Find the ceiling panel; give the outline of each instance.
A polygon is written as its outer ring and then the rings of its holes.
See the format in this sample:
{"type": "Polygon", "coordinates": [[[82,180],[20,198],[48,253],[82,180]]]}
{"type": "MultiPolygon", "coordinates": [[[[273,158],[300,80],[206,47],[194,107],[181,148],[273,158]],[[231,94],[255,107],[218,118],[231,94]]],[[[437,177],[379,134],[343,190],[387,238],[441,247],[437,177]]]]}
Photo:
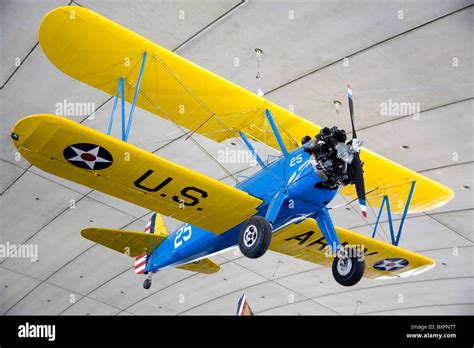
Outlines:
{"type": "Polygon", "coordinates": [[[3,243],[7,241],[11,243],[23,242],[44,226],[48,225],[55,217],[63,211],[69,208],[71,200],[77,201],[81,195],[77,193],[53,183],[36,175],[26,172],[4,194],[0,196],[0,210],[2,214],[0,221],[0,238],[3,243]]]}
{"type": "Polygon", "coordinates": [[[193,308],[183,313],[185,315],[204,315],[208,313],[218,313],[221,315],[235,315],[237,311],[238,302],[244,291],[251,309],[254,313],[258,313],[274,307],[283,306],[290,303],[303,300],[303,297],[271,281],[265,283],[250,287],[242,291],[237,291],[193,308]]]}
{"type": "Polygon", "coordinates": [[[147,291],[142,288],[144,277],[135,274],[131,265],[129,270],[112,279],[108,282],[91,293],[89,297],[107,304],[124,309],[133,314],[136,314],[131,310],[128,307],[147,297],[151,296],[161,289],[165,289],[173,284],[193,275],[193,273],[183,270],[169,269],[159,272],[153,276],[153,283],[152,288],[147,291]]]}
{"type": "Polygon", "coordinates": [[[81,296],[66,290],[46,283],[43,283],[32,291],[7,313],[9,315],[57,315],[70,306],[73,301],[77,302],[81,297],[81,296]]]}
{"type": "Polygon", "coordinates": [[[306,300],[272,308],[255,314],[260,315],[336,315],[338,314],[334,311],[322,306],[314,301],[310,300],[306,300]]]}
{"type": "Polygon", "coordinates": [[[20,174],[22,174],[25,170],[4,160],[0,160],[0,171],[1,175],[0,180],[0,193],[3,194],[8,187],[18,178],[20,174]]]}
{"type": "Polygon", "coordinates": [[[131,222],[134,218],[88,198],[85,198],[76,203],[75,209],[68,209],[34,236],[29,243],[38,245],[38,261],[34,262],[24,259],[15,259],[9,258],[2,264],[7,268],[25,273],[44,280],[65,265],[75,257],[93,246],[95,244],[80,235],[80,230],[87,227],[95,226],[113,228],[119,228],[131,222]]]}
{"type": "Polygon", "coordinates": [[[319,297],[316,300],[320,303],[337,311],[345,315],[371,313],[382,311],[422,306],[445,305],[451,305],[461,303],[472,303],[473,299],[472,290],[473,282],[472,278],[442,279],[424,282],[420,282],[406,283],[392,286],[388,289],[379,289],[379,291],[374,291],[371,289],[363,289],[319,297]]]}
{"type": "MultiPolygon", "coordinates": [[[[469,4],[469,1],[418,1],[390,1],[374,2],[346,1],[342,2],[326,1],[302,1],[294,2],[284,1],[272,2],[268,1],[249,1],[203,35],[181,49],[179,53],[191,61],[244,87],[256,92],[258,88],[268,91],[310,71],[341,59],[353,53],[433,19],[451,12],[469,4]],[[261,48],[264,52],[261,62],[261,78],[256,80],[257,64],[254,48],[261,48]],[[403,13],[403,19],[398,19],[400,9],[403,13]],[[421,5],[424,11],[418,11],[421,5]],[[238,58],[238,66],[234,64],[238,58]]],[[[322,99],[316,94],[305,93],[307,99],[322,99]]],[[[302,96],[291,103],[295,105],[306,97],[302,96]]],[[[344,93],[345,81],[340,87],[344,93]]],[[[282,104],[285,108],[289,104],[282,104]]]]}
{"type": "MultiPolygon", "coordinates": [[[[134,259],[98,244],[97,244],[77,256],[63,267],[52,275],[48,280],[49,283],[63,287],[85,295],[112,279],[127,271],[133,266],[134,259]]],[[[139,226],[144,226],[140,220],[127,226],[123,229],[140,231],[139,226]]]]}
{"type": "Polygon", "coordinates": [[[55,273],[47,282],[70,289],[81,294],[86,294],[113,278],[128,270],[133,264],[133,259],[124,255],[120,256],[117,252],[99,245],[96,245],[87,250],[55,273]],[[100,272],[96,271],[100,267],[100,272]]]}
{"type": "Polygon", "coordinates": [[[87,7],[101,14],[105,15],[110,19],[155,42],[168,49],[172,50],[236,5],[241,1],[236,0],[203,0],[199,1],[175,0],[162,0],[158,1],[138,0],[131,1],[123,0],[104,0],[100,1],[86,0],[80,0],[80,5],[87,7]]]}
{"type": "Polygon", "coordinates": [[[83,297],[63,312],[62,311],[61,315],[113,315],[117,314],[120,310],[116,308],[109,306],[105,304],[91,299],[86,297],[83,297]]]}
{"type": "Polygon", "coordinates": [[[473,230],[474,222],[474,208],[469,210],[465,210],[445,213],[431,214],[430,216],[444,225],[448,227],[452,230],[460,234],[472,242],[474,242],[474,234],[473,230]]]}
{"type": "Polygon", "coordinates": [[[434,213],[465,209],[469,209],[474,208],[474,196],[473,192],[474,184],[474,162],[463,163],[460,161],[450,166],[421,172],[422,174],[451,188],[455,194],[454,198],[447,204],[439,208],[429,211],[434,214],[434,213]]]}
{"type": "Polygon", "coordinates": [[[9,270],[4,268],[0,267],[0,298],[2,299],[0,302],[0,314],[4,314],[13,306],[31,291],[32,289],[40,284],[40,281],[24,275],[9,270]]]}
{"type": "MultiPolygon", "coordinates": [[[[327,294],[336,293],[347,290],[348,288],[339,286],[332,277],[331,268],[322,267],[322,268],[299,273],[283,277],[275,280],[275,282],[293,290],[308,298],[315,298],[315,297],[327,294]]],[[[373,286],[375,281],[362,278],[359,284],[355,285],[356,288],[360,288],[373,286]]]]}
{"type": "Polygon", "coordinates": [[[235,260],[233,262],[268,279],[272,279],[282,277],[291,274],[318,268],[320,266],[286,255],[268,250],[264,257],[256,259],[251,259],[246,257],[242,257],[235,260]]]}
{"type": "Polygon", "coordinates": [[[364,140],[364,145],[377,153],[413,170],[417,171],[456,164],[456,161],[467,162],[474,161],[474,155],[472,143],[467,139],[472,139],[474,135],[472,122],[473,118],[472,113],[474,109],[474,99],[457,103],[421,113],[420,118],[407,117],[357,132],[358,136],[364,140]],[[401,149],[402,144],[411,148],[405,150],[401,149]]]}
{"type": "MultiPolygon", "coordinates": [[[[2,86],[17,67],[19,62],[22,62],[38,41],[37,34],[37,30],[44,15],[51,10],[59,6],[65,5],[70,1],[62,0],[37,0],[33,3],[28,0],[5,0],[1,2],[0,21],[0,30],[1,34],[0,43],[0,55],[2,63],[0,66],[0,86],[2,86]]],[[[36,46],[35,50],[40,48],[36,46]]]]}
{"type": "Polygon", "coordinates": [[[210,275],[198,274],[194,276],[192,281],[188,281],[180,282],[156,293],[127,309],[127,311],[136,314],[177,314],[202,304],[213,299],[227,294],[265,281],[264,278],[237,265],[229,262],[221,265],[221,269],[218,273],[210,275]]]}
{"type": "Polygon", "coordinates": [[[472,51],[466,43],[471,41],[471,21],[474,9],[470,8],[431,23],[418,29],[378,45],[351,58],[348,66],[344,66],[343,61],[316,72],[276,91],[265,96],[285,108],[294,105],[294,112],[319,125],[338,126],[350,131],[350,123],[348,115],[346,84],[351,83],[353,91],[356,122],[357,129],[389,121],[407,115],[419,108],[420,111],[472,97],[472,83],[470,59],[472,51]],[[336,114],[333,101],[338,99],[342,104],[340,113],[336,114]],[[453,66],[453,58],[457,58],[457,66],[453,66]]]}

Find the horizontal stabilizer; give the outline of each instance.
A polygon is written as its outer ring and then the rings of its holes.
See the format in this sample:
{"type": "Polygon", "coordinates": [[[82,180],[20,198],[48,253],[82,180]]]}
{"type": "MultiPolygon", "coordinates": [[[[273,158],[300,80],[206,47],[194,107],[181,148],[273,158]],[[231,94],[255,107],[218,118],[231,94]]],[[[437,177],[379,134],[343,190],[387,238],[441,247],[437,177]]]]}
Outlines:
{"type": "Polygon", "coordinates": [[[131,257],[135,257],[140,255],[147,254],[154,250],[163,240],[167,238],[167,233],[152,234],[148,233],[102,228],[93,228],[95,227],[83,229],[80,234],[85,238],[131,257]]]}
{"type": "Polygon", "coordinates": [[[190,271],[207,274],[210,274],[218,272],[220,270],[220,266],[208,258],[204,258],[204,259],[199,260],[180,266],[176,267],[178,268],[190,271]]]}

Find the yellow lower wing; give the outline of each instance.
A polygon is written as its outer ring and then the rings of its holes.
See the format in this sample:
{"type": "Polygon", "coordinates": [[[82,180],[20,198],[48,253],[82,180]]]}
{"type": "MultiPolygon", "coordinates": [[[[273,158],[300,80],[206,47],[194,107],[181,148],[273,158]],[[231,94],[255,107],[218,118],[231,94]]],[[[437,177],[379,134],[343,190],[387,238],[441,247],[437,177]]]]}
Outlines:
{"type": "Polygon", "coordinates": [[[13,129],[14,142],[21,155],[32,164],[45,171],[157,212],[197,226],[217,234],[223,233],[256,213],[256,209],[262,201],[239,190],[184,167],[154,155],[141,149],[89,128],[61,117],[52,115],[34,115],[21,119],[13,129]]]}
{"type": "Polygon", "coordinates": [[[147,254],[153,251],[168,235],[166,232],[157,234],[152,234],[148,233],[104,228],[86,228],[81,231],[81,235],[85,238],[131,257],[147,254]]]}
{"type": "MultiPolygon", "coordinates": [[[[42,21],[39,31],[39,43],[49,60],[59,69],[70,76],[112,95],[116,94],[119,78],[125,77],[125,99],[131,103],[137,82],[143,54],[147,54],[137,105],[142,108],[174,122],[188,129],[218,141],[236,137],[240,131],[279,150],[274,134],[269,131],[264,114],[266,108],[270,109],[279,127],[288,150],[294,149],[305,135],[315,136],[319,131],[320,127],[257,95],[246,90],[204,69],[139,35],[86,8],[74,6],[64,6],[49,12],[42,21]]],[[[448,202],[453,196],[452,190],[411,170],[386,159],[364,148],[360,154],[364,164],[366,192],[373,192],[366,198],[371,206],[380,207],[383,195],[388,194],[393,203],[392,208],[393,213],[403,213],[411,182],[417,180],[416,189],[411,202],[409,213],[416,213],[436,208],[448,202]]],[[[344,187],[342,193],[352,198],[357,198],[353,185],[344,187]]]]}
{"type": "Polygon", "coordinates": [[[218,272],[220,270],[220,266],[208,258],[206,258],[193,262],[180,266],[177,267],[177,268],[195,272],[207,274],[210,274],[218,272]]]}
{"type": "MultiPolygon", "coordinates": [[[[368,278],[383,278],[402,277],[420,273],[434,266],[434,260],[419,254],[380,241],[340,227],[335,227],[341,243],[345,243],[365,249],[365,261],[366,267],[364,276],[368,278]]],[[[298,224],[290,224],[274,233],[270,247],[271,250],[285,254],[314,263],[330,267],[332,266],[333,257],[327,256],[327,244],[315,220],[313,219],[307,219],[298,224]]]]}

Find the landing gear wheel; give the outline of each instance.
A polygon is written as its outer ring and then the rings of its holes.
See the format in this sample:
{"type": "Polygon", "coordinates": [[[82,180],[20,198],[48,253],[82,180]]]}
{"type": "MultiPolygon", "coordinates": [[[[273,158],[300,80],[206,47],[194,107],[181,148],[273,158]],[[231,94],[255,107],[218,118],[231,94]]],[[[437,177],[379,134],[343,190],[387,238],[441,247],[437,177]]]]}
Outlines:
{"type": "Polygon", "coordinates": [[[365,260],[363,254],[361,255],[357,249],[347,249],[338,251],[337,256],[333,259],[332,271],[334,279],[340,284],[344,286],[352,286],[358,283],[362,277],[364,273],[365,269],[365,260]]]}
{"type": "Polygon", "coordinates": [[[144,280],[143,287],[144,289],[148,289],[150,288],[152,283],[151,279],[148,279],[148,278],[144,280]]]}
{"type": "Polygon", "coordinates": [[[242,254],[249,258],[257,258],[262,256],[267,250],[270,244],[272,236],[272,225],[264,218],[259,216],[255,216],[250,218],[242,224],[241,231],[239,237],[239,247],[242,254]]]}

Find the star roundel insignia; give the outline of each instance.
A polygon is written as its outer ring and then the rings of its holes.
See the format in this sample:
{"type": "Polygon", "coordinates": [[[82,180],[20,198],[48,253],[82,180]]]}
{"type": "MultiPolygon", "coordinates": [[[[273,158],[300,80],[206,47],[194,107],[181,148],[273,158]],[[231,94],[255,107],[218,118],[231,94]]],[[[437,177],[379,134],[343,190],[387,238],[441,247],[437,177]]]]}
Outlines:
{"type": "Polygon", "coordinates": [[[386,259],[376,262],[373,266],[375,269],[385,271],[389,271],[396,270],[404,268],[409,264],[408,260],[401,258],[388,258],[390,259],[386,259]]]}
{"type": "Polygon", "coordinates": [[[113,162],[113,158],[110,152],[104,148],[97,145],[86,143],[79,143],[68,146],[64,149],[63,154],[64,158],[70,163],[76,166],[84,169],[93,170],[101,170],[106,168],[110,166],[113,162]]]}

